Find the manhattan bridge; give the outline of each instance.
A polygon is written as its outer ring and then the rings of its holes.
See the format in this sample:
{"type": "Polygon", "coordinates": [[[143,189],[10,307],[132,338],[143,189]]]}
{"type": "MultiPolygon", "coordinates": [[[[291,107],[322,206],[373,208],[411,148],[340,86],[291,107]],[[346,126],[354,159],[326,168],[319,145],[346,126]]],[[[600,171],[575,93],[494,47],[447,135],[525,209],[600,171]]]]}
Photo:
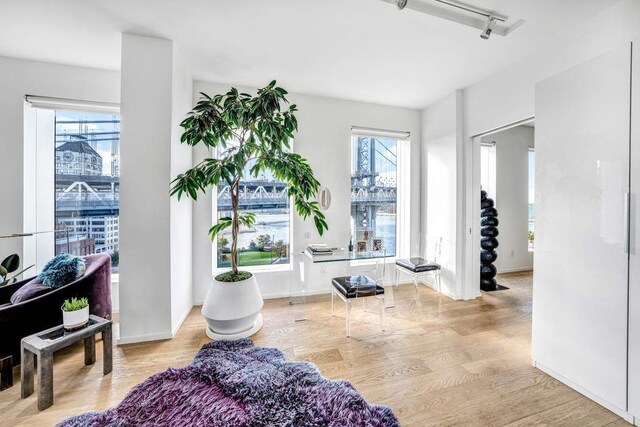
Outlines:
{"type": "MultiPolygon", "coordinates": [[[[354,159],[351,176],[351,215],[355,219],[357,228],[367,228],[375,230],[376,216],[379,209],[385,209],[391,204],[395,204],[397,199],[395,172],[393,178],[381,176],[380,170],[385,168],[395,170],[397,159],[396,153],[390,150],[383,141],[369,137],[356,137],[354,159]]],[[[240,210],[261,210],[284,209],[289,208],[289,199],[287,195],[287,183],[262,179],[242,181],[241,187],[240,210]]],[[[223,211],[230,211],[231,207],[230,186],[223,186],[218,193],[218,210],[223,211]]]]}
{"type": "MultiPolygon", "coordinates": [[[[366,228],[375,230],[376,216],[380,209],[394,214],[397,197],[395,171],[397,160],[396,153],[388,148],[384,142],[374,137],[354,137],[354,155],[351,176],[351,214],[357,229],[366,228]],[[385,169],[392,170],[393,174],[381,174],[385,169]],[[394,212],[388,211],[390,204],[394,212]]],[[[64,176],[57,175],[57,184],[59,188],[57,196],[57,210],[64,215],[65,211],[80,216],[119,215],[119,177],[99,175],[91,176],[68,175],[64,176]]],[[[254,180],[244,180],[241,185],[240,209],[258,211],[284,209],[289,208],[288,186],[284,183],[263,178],[254,180]]],[[[231,201],[229,187],[225,186],[218,190],[218,210],[223,211],[231,211],[231,201]]]]}

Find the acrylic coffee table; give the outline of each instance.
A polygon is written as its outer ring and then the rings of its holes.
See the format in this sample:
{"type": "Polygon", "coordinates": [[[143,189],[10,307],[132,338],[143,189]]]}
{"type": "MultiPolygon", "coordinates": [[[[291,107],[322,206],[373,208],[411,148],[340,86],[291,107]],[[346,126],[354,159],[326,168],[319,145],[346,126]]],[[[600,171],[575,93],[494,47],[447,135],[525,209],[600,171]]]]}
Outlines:
{"type": "Polygon", "coordinates": [[[37,372],[39,386],[37,410],[43,410],[53,405],[53,356],[54,352],[84,340],[84,357],[85,365],[95,364],[95,337],[96,333],[102,333],[103,345],[103,375],[109,374],[112,370],[112,322],[91,314],[88,325],[83,328],[75,331],[67,332],[62,325],[23,338],[21,342],[21,397],[25,398],[34,393],[34,372],[35,358],[38,357],[37,372]]]}

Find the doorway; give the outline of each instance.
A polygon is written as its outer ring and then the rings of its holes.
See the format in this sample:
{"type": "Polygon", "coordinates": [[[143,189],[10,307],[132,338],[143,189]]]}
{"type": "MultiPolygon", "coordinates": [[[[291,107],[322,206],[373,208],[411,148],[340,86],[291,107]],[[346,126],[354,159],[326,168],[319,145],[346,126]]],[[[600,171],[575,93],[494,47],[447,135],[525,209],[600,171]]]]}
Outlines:
{"type": "Polygon", "coordinates": [[[504,290],[505,286],[500,284],[502,274],[532,274],[535,243],[535,125],[533,117],[525,120],[479,135],[472,139],[474,155],[473,176],[474,202],[472,212],[474,225],[472,229],[473,283],[476,289],[487,291],[504,290]]]}

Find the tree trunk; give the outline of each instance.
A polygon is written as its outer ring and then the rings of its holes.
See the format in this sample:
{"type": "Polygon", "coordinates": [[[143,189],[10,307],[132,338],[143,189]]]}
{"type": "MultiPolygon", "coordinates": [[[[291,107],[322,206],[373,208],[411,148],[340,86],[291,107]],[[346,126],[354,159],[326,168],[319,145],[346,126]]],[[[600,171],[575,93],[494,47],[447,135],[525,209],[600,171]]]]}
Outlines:
{"type": "Polygon", "coordinates": [[[239,180],[235,180],[230,189],[232,209],[232,222],[231,233],[232,239],[231,254],[232,270],[234,275],[238,275],[238,246],[239,224],[239,180]]]}

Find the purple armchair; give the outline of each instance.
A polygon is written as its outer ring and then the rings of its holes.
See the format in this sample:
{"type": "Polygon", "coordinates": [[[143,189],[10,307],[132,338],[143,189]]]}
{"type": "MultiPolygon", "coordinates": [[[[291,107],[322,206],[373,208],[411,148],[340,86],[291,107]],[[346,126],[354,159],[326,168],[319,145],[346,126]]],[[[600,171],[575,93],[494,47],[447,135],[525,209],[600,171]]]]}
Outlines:
{"type": "Polygon", "coordinates": [[[46,329],[62,324],[62,318],[61,307],[65,299],[86,297],[89,301],[90,307],[90,313],[103,318],[111,319],[112,315],[111,296],[111,276],[110,257],[106,254],[93,254],[85,257],[86,265],[85,274],[78,280],[40,296],[15,304],[11,304],[10,299],[14,292],[34,278],[25,280],[9,285],[0,288],[0,357],[12,355],[14,366],[20,364],[20,343],[22,338],[46,329]]]}

